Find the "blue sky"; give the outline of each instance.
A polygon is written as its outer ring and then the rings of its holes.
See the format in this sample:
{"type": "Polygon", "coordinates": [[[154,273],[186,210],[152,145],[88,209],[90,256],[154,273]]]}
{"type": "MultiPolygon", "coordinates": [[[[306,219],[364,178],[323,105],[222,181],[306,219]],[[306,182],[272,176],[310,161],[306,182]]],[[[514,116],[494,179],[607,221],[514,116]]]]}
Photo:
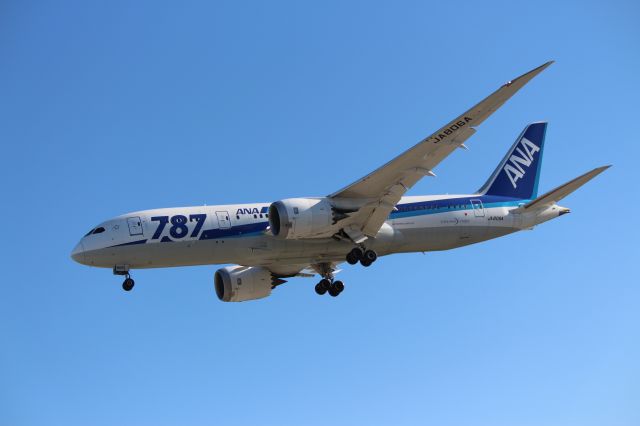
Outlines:
{"type": "Polygon", "coordinates": [[[638,76],[640,72],[640,16],[638,2],[432,2],[60,2],[5,1],[0,8],[0,138],[4,162],[0,174],[3,195],[2,296],[0,300],[0,424],[5,425],[286,425],[417,424],[458,425],[640,425],[640,323],[636,210],[638,191],[638,76]],[[534,230],[449,252],[389,256],[368,269],[346,266],[340,275],[348,289],[336,299],[314,295],[315,280],[294,279],[263,301],[229,305],[217,301],[212,285],[215,266],[137,271],[135,291],[123,293],[118,276],[72,263],[68,253],[87,230],[104,219],[133,210],[172,206],[263,201],[331,193],[391,159],[510,79],[552,58],[558,61],[483,124],[472,139],[437,168],[438,178],[421,181],[410,194],[456,193],[477,190],[527,122],[550,121],[540,187],[543,192],[603,163],[615,166],[563,202],[574,212],[534,230]]]}

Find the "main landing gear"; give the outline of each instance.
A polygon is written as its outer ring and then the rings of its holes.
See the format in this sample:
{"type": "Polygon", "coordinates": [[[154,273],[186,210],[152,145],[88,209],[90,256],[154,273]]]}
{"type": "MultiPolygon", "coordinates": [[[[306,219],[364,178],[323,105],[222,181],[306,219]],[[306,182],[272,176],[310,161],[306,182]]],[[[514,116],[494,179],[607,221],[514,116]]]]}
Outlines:
{"type": "Polygon", "coordinates": [[[334,270],[331,264],[327,263],[324,263],[317,265],[317,272],[322,276],[322,280],[315,286],[315,292],[319,295],[323,295],[327,293],[333,297],[337,297],[343,291],[345,287],[342,281],[334,280],[333,272],[334,270]]]}
{"type": "Polygon", "coordinates": [[[338,281],[333,281],[333,279],[323,278],[315,287],[315,292],[319,295],[323,295],[328,292],[331,297],[336,297],[343,291],[345,287],[342,281],[336,280],[338,281]]]}
{"type": "Polygon", "coordinates": [[[377,260],[377,253],[372,250],[364,250],[358,247],[356,247],[349,252],[346,257],[346,260],[349,264],[354,265],[359,262],[360,262],[362,266],[367,267],[369,266],[377,260]]]}
{"type": "Polygon", "coordinates": [[[129,273],[129,269],[128,265],[116,265],[113,269],[113,274],[118,275],[125,276],[122,286],[123,290],[128,292],[132,290],[135,284],[135,282],[131,277],[129,273]]]}

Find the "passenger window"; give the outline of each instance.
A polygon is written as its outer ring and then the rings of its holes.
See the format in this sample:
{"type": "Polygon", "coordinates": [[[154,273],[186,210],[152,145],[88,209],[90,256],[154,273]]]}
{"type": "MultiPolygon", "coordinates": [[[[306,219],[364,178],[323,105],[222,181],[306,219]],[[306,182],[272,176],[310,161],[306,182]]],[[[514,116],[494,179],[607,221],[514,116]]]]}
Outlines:
{"type": "Polygon", "coordinates": [[[294,207],[293,210],[294,214],[299,214],[299,210],[298,207],[294,207]]]}

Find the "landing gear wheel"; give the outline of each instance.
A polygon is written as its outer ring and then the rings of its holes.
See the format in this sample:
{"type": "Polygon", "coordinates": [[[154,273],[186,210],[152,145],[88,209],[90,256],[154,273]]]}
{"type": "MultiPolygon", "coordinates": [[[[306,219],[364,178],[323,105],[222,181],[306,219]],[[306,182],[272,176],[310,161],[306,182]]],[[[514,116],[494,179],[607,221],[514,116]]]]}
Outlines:
{"type": "Polygon", "coordinates": [[[367,260],[370,264],[376,261],[377,259],[377,254],[375,251],[371,250],[366,250],[363,255],[362,259],[365,260],[367,260]]]}
{"type": "Polygon", "coordinates": [[[330,281],[327,279],[323,279],[315,286],[315,290],[318,295],[323,295],[330,289],[332,285],[330,281]]]}
{"type": "Polygon", "coordinates": [[[328,291],[330,296],[335,297],[336,297],[345,289],[344,285],[342,281],[335,281],[330,286],[328,291]]]}
{"type": "Polygon", "coordinates": [[[363,258],[363,251],[359,248],[356,247],[349,252],[346,257],[346,260],[349,264],[354,265],[360,260],[363,258]]]}
{"type": "Polygon", "coordinates": [[[365,267],[368,267],[373,263],[368,260],[363,258],[363,259],[360,260],[361,265],[365,267]]]}
{"type": "Polygon", "coordinates": [[[127,292],[132,290],[135,284],[135,282],[132,278],[128,277],[124,280],[124,281],[122,285],[123,290],[127,291],[127,292]]]}
{"type": "Polygon", "coordinates": [[[327,292],[327,288],[321,283],[317,283],[315,287],[315,292],[319,295],[323,295],[327,292]]]}

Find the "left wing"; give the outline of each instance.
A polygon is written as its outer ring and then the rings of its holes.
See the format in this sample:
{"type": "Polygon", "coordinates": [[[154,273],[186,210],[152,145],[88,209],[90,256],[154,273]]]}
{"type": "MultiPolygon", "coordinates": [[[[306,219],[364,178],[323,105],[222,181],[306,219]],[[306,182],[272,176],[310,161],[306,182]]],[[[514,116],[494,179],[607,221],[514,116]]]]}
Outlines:
{"type": "Polygon", "coordinates": [[[350,239],[358,243],[376,235],[385,221],[400,199],[416,182],[426,175],[435,176],[432,169],[436,166],[458,147],[464,147],[463,143],[476,132],[475,128],[491,115],[529,81],[554,62],[550,61],[507,83],[476,105],[444,126],[440,129],[386,164],[359,180],[329,196],[335,209],[344,214],[335,226],[345,232],[350,239]]]}

